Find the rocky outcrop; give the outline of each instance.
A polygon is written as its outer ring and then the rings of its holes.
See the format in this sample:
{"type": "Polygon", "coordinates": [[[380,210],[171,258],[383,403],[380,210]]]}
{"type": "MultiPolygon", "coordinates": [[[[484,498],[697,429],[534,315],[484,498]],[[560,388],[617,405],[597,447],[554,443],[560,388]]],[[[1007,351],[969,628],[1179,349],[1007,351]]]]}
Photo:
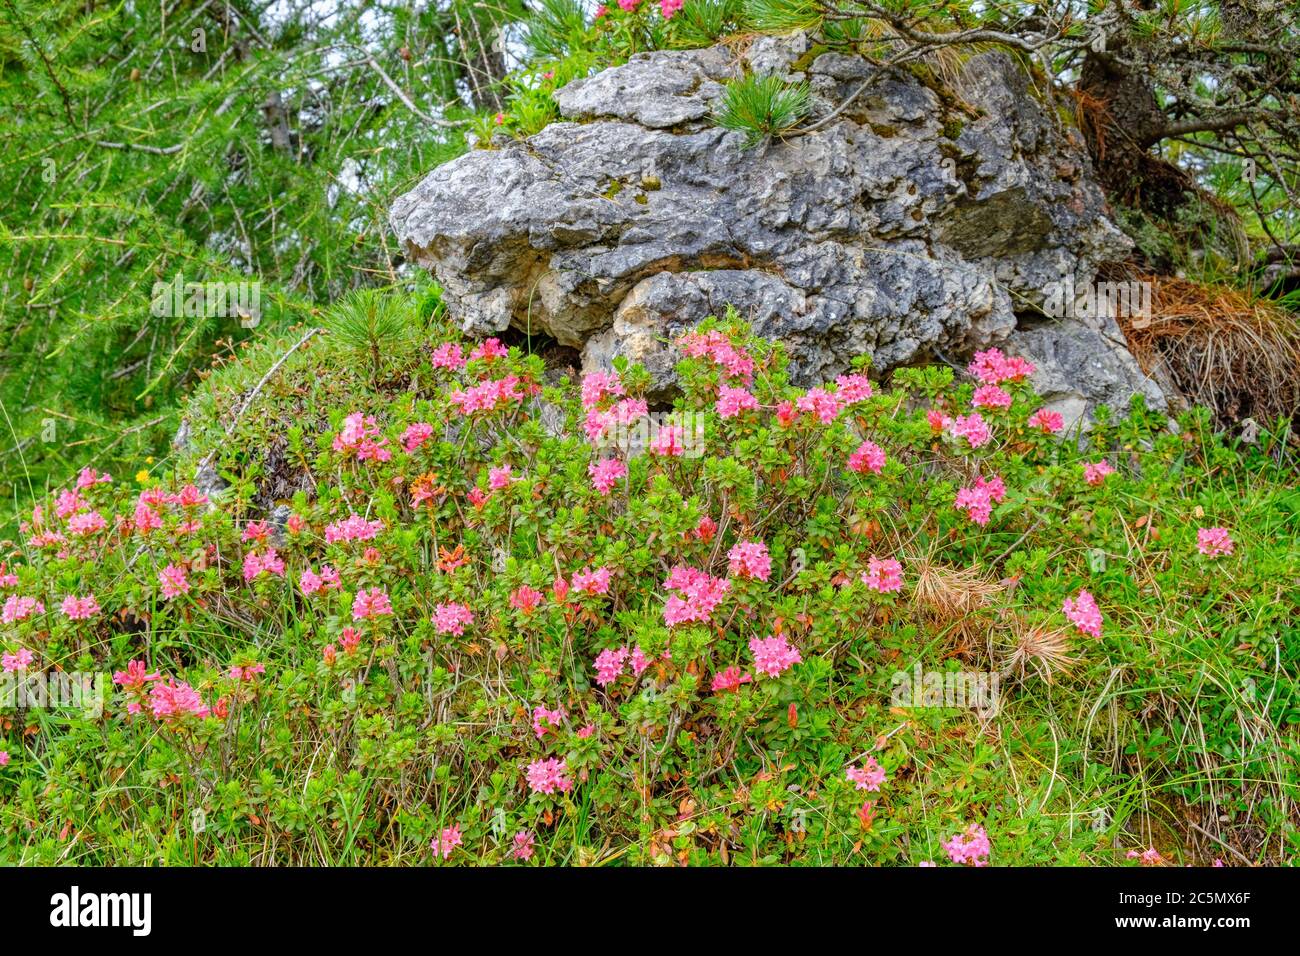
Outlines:
{"type": "MultiPolygon", "coordinates": [[[[1105,204],[1075,135],[1044,109],[1022,70],[1001,53],[970,58],[949,89],[919,73],[876,74],[866,61],[833,53],[810,56],[804,36],[756,39],[739,57],[726,48],[648,53],[562,88],[555,96],[563,119],[524,141],[503,140],[438,168],[392,206],[391,221],[410,256],[436,273],[451,313],[467,332],[488,335],[516,326],[583,350],[584,367],[604,366],[618,353],[644,362],[662,387],[670,384],[676,357],[665,338],[733,305],[761,334],[787,343],[796,381],[819,381],[844,370],[854,355],[869,353],[877,370],[1001,343],[1046,362],[1061,351],[1042,327],[1017,333],[1017,314],[1032,313],[1064,275],[1090,282],[1100,262],[1124,256],[1129,243],[1105,216],[1105,204]],[[741,134],[716,127],[710,118],[726,83],[747,70],[807,81],[814,94],[813,131],[745,150],[741,134]],[[840,112],[832,113],[866,82],[867,86],[840,112]]],[[[1086,404],[1101,400],[1085,382],[1066,382],[1063,397],[1077,384],[1086,404]]],[[[1060,332],[1068,338],[1086,338],[1084,325],[1066,321],[1060,332]]]]}

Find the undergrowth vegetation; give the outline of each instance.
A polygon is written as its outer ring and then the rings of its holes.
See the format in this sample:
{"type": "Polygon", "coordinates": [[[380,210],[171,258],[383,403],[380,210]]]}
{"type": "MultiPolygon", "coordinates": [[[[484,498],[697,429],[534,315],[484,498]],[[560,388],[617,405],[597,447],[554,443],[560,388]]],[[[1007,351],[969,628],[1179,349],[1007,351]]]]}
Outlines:
{"type": "Polygon", "coordinates": [[[103,706],[0,708],[0,862],[131,864],[1196,864],[1292,861],[1295,857],[1300,496],[1281,435],[1229,446],[1198,410],[1171,422],[1140,405],[1071,435],[1026,385],[1027,362],[990,350],[963,369],[919,367],[870,383],[865,364],[818,389],[793,388],[781,347],[753,337],[735,315],[708,319],[679,341],[681,394],[672,413],[646,405],[644,369],[625,366],[571,380],[519,346],[459,341],[431,297],[417,306],[361,297],[339,309],[321,334],[289,333],[208,380],[188,407],[196,450],[168,472],[106,475],[89,468],[36,508],[0,557],[0,634],[7,687],[36,687],[56,672],[103,683],[103,706]]]}

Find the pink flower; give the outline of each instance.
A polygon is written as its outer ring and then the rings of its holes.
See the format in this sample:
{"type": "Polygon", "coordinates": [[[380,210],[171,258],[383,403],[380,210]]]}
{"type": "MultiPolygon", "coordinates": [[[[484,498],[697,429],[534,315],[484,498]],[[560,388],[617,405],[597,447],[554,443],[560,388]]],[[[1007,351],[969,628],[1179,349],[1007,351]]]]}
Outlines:
{"type": "Polygon", "coordinates": [[[1157,866],[1164,862],[1162,857],[1158,851],[1153,847],[1139,853],[1137,850],[1129,850],[1125,856],[1129,859],[1140,859],[1142,866],[1157,866]]]}
{"type": "Polygon", "coordinates": [[[584,376],[581,386],[581,402],[584,409],[588,411],[596,408],[607,399],[625,395],[625,390],[616,372],[597,371],[584,376]]]}
{"type": "Polygon", "coordinates": [[[1006,381],[1019,381],[1034,373],[1036,367],[1021,357],[1007,357],[999,349],[993,348],[982,352],[977,352],[968,367],[968,372],[982,383],[996,385],[1006,381]]]}
{"type": "Polygon", "coordinates": [[[1028,426],[1037,428],[1047,434],[1051,434],[1061,431],[1064,427],[1064,418],[1059,412],[1051,411],[1045,408],[1040,408],[1028,420],[1028,426]]]}
{"type": "Polygon", "coordinates": [[[987,424],[977,411],[968,416],[959,416],[952,422],[951,431],[958,437],[965,438],[972,448],[981,447],[991,439],[991,432],[987,424]]]}
{"type": "Polygon", "coordinates": [[[575,573],[572,577],[571,584],[573,589],[593,595],[600,595],[608,593],[611,575],[609,568],[601,567],[594,570],[587,568],[575,573]]]}
{"type": "Polygon", "coordinates": [[[76,481],[76,488],[83,489],[102,483],[112,483],[112,478],[106,473],[97,474],[93,468],[87,467],[80,472],[76,481]]]}
{"type": "Polygon", "coordinates": [[[153,715],[158,718],[166,720],[178,720],[190,716],[201,718],[207,717],[210,713],[210,709],[204,705],[198,692],[188,684],[172,680],[155,683],[150,691],[150,702],[153,715]]]}
{"type": "Polygon", "coordinates": [[[299,585],[301,590],[304,595],[310,595],[315,593],[322,589],[323,585],[322,579],[309,568],[302,572],[299,581],[299,585]]]}
{"type": "Polygon", "coordinates": [[[0,622],[7,624],[15,623],[45,612],[45,607],[39,599],[15,595],[11,595],[6,601],[0,616],[0,622]]]}
{"type": "Polygon", "coordinates": [[[680,623],[697,622],[703,623],[708,621],[712,612],[730,590],[730,582],[725,579],[713,577],[697,569],[678,564],[671,571],[665,585],[669,590],[678,592],[667,599],[664,610],[665,621],[670,627],[680,623]]]}
{"type": "Polygon", "coordinates": [[[470,360],[484,360],[489,362],[496,358],[503,358],[508,356],[508,350],[497,338],[493,337],[485,340],[470,353],[470,360]]]}
{"type": "Polygon", "coordinates": [[[393,612],[389,597],[385,591],[379,588],[360,589],[354,599],[352,610],[353,620],[362,620],[375,617],[391,615],[393,612]]]}
{"type": "Polygon", "coordinates": [[[35,658],[31,650],[21,647],[16,653],[3,655],[0,659],[0,668],[7,673],[11,673],[27,669],[35,658]]]}
{"type": "Polygon", "coordinates": [[[532,613],[541,603],[544,596],[541,592],[527,585],[523,585],[510,594],[509,602],[512,607],[526,614],[532,613]]]}
{"type": "Polygon", "coordinates": [[[533,792],[547,795],[557,792],[568,792],[572,787],[572,782],[567,776],[568,768],[565,760],[551,758],[537,760],[528,764],[526,773],[528,785],[533,792]]]}
{"type": "Polygon", "coordinates": [[[448,395],[449,400],[465,415],[493,412],[522,401],[526,396],[520,389],[521,381],[517,375],[507,375],[501,379],[485,381],[469,388],[455,391],[448,395]]]}
{"type": "Polygon", "coordinates": [[[894,559],[877,559],[874,555],[869,558],[868,570],[863,572],[860,579],[869,588],[881,593],[895,592],[901,590],[903,586],[901,563],[894,559]]]}
{"type": "Polygon", "coordinates": [[[533,731],[538,739],[543,738],[549,730],[556,730],[567,715],[563,709],[550,710],[540,705],[533,709],[532,722],[533,731]]]}
{"type": "Polygon", "coordinates": [[[325,530],[325,541],[330,544],[349,541],[363,541],[372,540],[384,529],[381,520],[368,521],[356,514],[351,514],[348,518],[328,525],[325,530]]]}
{"type": "Polygon", "coordinates": [[[693,535],[699,540],[706,543],[712,540],[717,531],[717,524],[710,516],[706,515],[701,518],[693,532],[687,532],[687,536],[693,535]]]}
{"type": "Polygon", "coordinates": [[[626,646],[615,649],[606,649],[600,652],[595,659],[596,681],[602,688],[616,681],[622,673],[629,656],[629,652],[626,646]]]}
{"type": "Polygon", "coordinates": [[[84,513],[73,515],[67,525],[69,534],[81,537],[101,531],[106,527],[105,519],[95,510],[84,513]]]}
{"type": "Polygon", "coordinates": [[[284,576],[284,564],[274,548],[268,548],[264,555],[260,555],[255,552],[249,552],[245,557],[243,564],[243,574],[245,582],[251,582],[264,572],[277,576],[284,576]]]}
{"type": "Polygon", "coordinates": [[[431,358],[431,363],[434,368],[440,368],[454,371],[462,367],[465,363],[462,347],[457,343],[448,342],[436,349],[431,358]]]}
{"type": "Polygon", "coordinates": [[[837,386],[837,393],[844,404],[855,404],[872,397],[873,391],[871,384],[867,376],[859,373],[839,375],[836,380],[837,386]]]}
{"type": "Polygon", "coordinates": [[[602,4],[597,6],[594,15],[594,20],[598,20],[608,15],[608,8],[602,4]]]}
{"type": "Polygon", "coordinates": [[[577,731],[577,736],[581,739],[589,739],[596,733],[596,726],[592,723],[588,723],[577,731]]]}
{"type": "Polygon", "coordinates": [[[953,422],[952,418],[941,411],[933,408],[926,412],[927,421],[931,429],[934,434],[940,434],[951,426],[953,422]]]}
{"type": "Polygon", "coordinates": [[[1201,554],[1212,558],[1227,555],[1231,556],[1234,552],[1234,542],[1226,528],[1215,527],[1213,528],[1199,528],[1197,534],[1197,547],[1201,554]]]}
{"type": "Polygon", "coordinates": [[[387,439],[383,438],[374,417],[358,412],[347,416],[342,429],[335,436],[332,444],[333,450],[345,456],[352,454],[360,461],[373,460],[385,463],[391,459],[391,451],[386,447],[387,439]]]}
{"type": "MultiPolygon", "coordinates": [[[[743,388],[736,388],[724,384],[719,387],[719,395],[715,407],[716,411],[721,418],[728,419],[738,416],[744,411],[755,410],[759,407],[758,401],[750,392],[743,388]]],[[[674,2],[674,0],[661,0],[661,3],[674,2]]],[[[680,8],[680,0],[676,1],[680,8]]]]}
{"type": "Polygon", "coordinates": [[[953,505],[959,510],[966,510],[969,519],[974,523],[983,526],[987,524],[991,516],[992,505],[1004,501],[1006,494],[1005,485],[1000,477],[996,475],[987,481],[981,477],[977,477],[973,486],[960,488],[953,505]]]}
{"type": "Polygon", "coordinates": [[[801,412],[815,414],[823,424],[829,424],[834,421],[842,407],[843,401],[840,395],[830,392],[823,388],[819,387],[811,389],[796,400],[795,406],[801,412]]]}
{"type": "Polygon", "coordinates": [[[463,603],[449,602],[437,605],[434,610],[433,619],[435,630],[441,634],[463,635],[466,626],[473,623],[473,615],[469,607],[463,603]]]}
{"type": "Polygon", "coordinates": [[[778,635],[765,639],[752,638],[748,644],[754,657],[756,670],[770,677],[777,677],[797,663],[802,661],[799,651],[788,643],[784,635],[778,635]]]}
{"type": "Polygon", "coordinates": [[[955,863],[981,867],[987,866],[991,848],[988,837],[983,827],[973,823],[963,834],[958,834],[942,846],[948,854],[951,861],[955,863]]]}
{"type": "Polygon", "coordinates": [[[639,677],[651,664],[653,660],[645,653],[639,645],[632,649],[630,657],[632,672],[635,677],[639,677]]]}
{"type": "Polygon", "coordinates": [[[457,824],[443,829],[439,835],[431,842],[431,849],[440,854],[444,860],[449,858],[454,848],[462,844],[462,836],[457,824]]]}
{"type": "Polygon", "coordinates": [[[682,7],[684,0],[660,0],[660,7],[662,15],[665,19],[670,19],[682,7]]]}
{"type": "Polygon", "coordinates": [[[862,443],[848,459],[848,468],[857,473],[863,473],[880,474],[886,462],[886,454],[880,447],[868,440],[862,443]]]}
{"type": "Polygon", "coordinates": [[[738,691],[740,686],[753,681],[752,675],[742,674],[740,667],[732,665],[715,674],[711,683],[711,690],[716,691],[725,691],[734,692],[738,691]]]}
{"type": "Polygon", "coordinates": [[[91,618],[99,614],[101,610],[93,593],[83,597],[78,597],[71,595],[66,596],[61,603],[60,609],[65,616],[72,620],[82,620],[91,618]]]}
{"type": "Polygon", "coordinates": [[[588,464],[588,473],[597,492],[603,495],[608,495],[620,479],[627,475],[627,465],[617,458],[609,458],[588,464]]]}
{"type": "Polygon", "coordinates": [[[8,765],[11,759],[10,754],[6,751],[0,750],[0,767],[8,765]]]}
{"type": "Polygon", "coordinates": [[[686,451],[685,440],[685,430],[682,426],[665,424],[659,427],[656,433],[647,444],[647,450],[650,454],[661,457],[683,457],[686,451]]]}
{"type": "Polygon", "coordinates": [[[253,680],[256,675],[265,674],[265,665],[261,663],[256,663],[249,665],[235,665],[230,668],[229,675],[232,680],[239,681],[248,681],[253,680]]]}
{"type": "Polygon", "coordinates": [[[532,833],[526,830],[521,830],[514,835],[512,848],[510,854],[514,859],[529,860],[534,854],[534,837],[532,833]]]}
{"type": "Polygon", "coordinates": [[[509,464],[498,467],[489,469],[489,488],[492,490],[501,490],[509,486],[513,482],[512,469],[509,464]]]}
{"type": "Polygon", "coordinates": [[[869,756],[861,768],[849,766],[846,773],[848,780],[854,783],[857,790],[878,791],[886,779],[885,771],[874,758],[869,756]]]}
{"type": "Polygon", "coordinates": [[[976,389],[971,403],[977,407],[997,410],[1009,408],[1013,400],[1011,395],[996,385],[983,385],[976,389]]]}
{"type": "Polygon", "coordinates": [[[156,673],[149,673],[143,661],[133,660],[128,663],[126,671],[118,671],[113,674],[113,682],[128,691],[139,692],[143,690],[146,683],[160,679],[160,675],[156,673]]]}
{"type": "Polygon", "coordinates": [[[407,453],[412,453],[431,437],[434,430],[432,424],[418,422],[407,426],[403,432],[400,439],[404,449],[407,453]]]}
{"type": "Polygon", "coordinates": [[[1106,477],[1116,470],[1104,459],[1097,463],[1090,463],[1085,466],[1084,476],[1087,484],[1091,486],[1097,486],[1101,485],[1106,477]]]}
{"type": "Polygon", "coordinates": [[[734,546],[728,553],[729,565],[729,573],[733,576],[768,581],[771,570],[771,561],[766,544],[760,541],[742,541],[734,546]]]}
{"type": "Polygon", "coordinates": [[[1102,635],[1102,615],[1092,595],[1087,590],[1081,590],[1076,599],[1066,598],[1063,605],[1064,614],[1076,627],[1080,632],[1098,638],[1102,635]]]}

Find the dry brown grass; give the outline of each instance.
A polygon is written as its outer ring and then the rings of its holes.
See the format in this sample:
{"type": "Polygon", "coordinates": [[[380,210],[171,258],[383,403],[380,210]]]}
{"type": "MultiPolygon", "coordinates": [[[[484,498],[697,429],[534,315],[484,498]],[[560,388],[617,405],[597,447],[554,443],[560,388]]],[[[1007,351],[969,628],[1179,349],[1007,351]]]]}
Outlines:
{"type": "Polygon", "coordinates": [[[1145,371],[1164,387],[1171,387],[1189,402],[1210,407],[1220,425],[1226,428],[1248,417],[1267,427],[1280,417],[1295,422],[1300,411],[1300,320],[1279,306],[1227,287],[1202,285],[1182,279],[1138,274],[1130,278],[1153,283],[1151,318],[1116,316],[1130,348],[1145,371]]]}
{"type": "Polygon", "coordinates": [[[1003,675],[1014,675],[1023,681],[1031,671],[1049,684],[1080,660],[1072,654],[1073,647],[1070,632],[1065,627],[1050,627],[1038,624],[1030,624],[1017,615],[1013,618],[1012,629],[1014,644],[1004,660],[1002,669],[1003,675]]]}

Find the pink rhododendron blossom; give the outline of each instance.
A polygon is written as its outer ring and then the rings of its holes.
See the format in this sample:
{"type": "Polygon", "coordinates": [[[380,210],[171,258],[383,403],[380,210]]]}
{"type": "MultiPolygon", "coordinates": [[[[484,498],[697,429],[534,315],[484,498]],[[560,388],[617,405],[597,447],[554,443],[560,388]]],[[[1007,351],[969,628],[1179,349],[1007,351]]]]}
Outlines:
{"type": "Polygon", "coordinates": [[[409,453],[413,453],[432,436],[434,429],[432,425],[424,422],[418,422],[407,426],[400,438],[404,450],[409,453]]]}
{"type": "Polygon", "coordinates": [[[975,407],[996,410],[1006,409],[1011,407],[1013,400],[1011,395],[996,385],[984,385],[977,388],[973,396],[972,403],[975,407]]]}
{"type": "Polygon", "coordinates": [[[473,614],[469,607],[463,603],[450,602],[437,605],[434,610],[433,617],[433,623],[436,631],[441,634],[449,634],[457,636],[463,635],[465,627],[473,623],[473,614]]]}
{"type": "Polygon", "coordinates": [[[548,731],[557,730],[567,716],[564,709],[549,710],[541,705],[534,708],[532,715],[532,727],[537,739],[543,738],[548,731]]]}
{"type": "Polygon", "coordinates": [[[79,474],[76,481],[76,487],[79,489],[85,489],[101,483],[112,483],[112,478],[106,473],[96,473],[93,468],[85,467],[79,474]]]}
{"type": "Polygon", "coordinates": [[[570,584],[573,589],[592,595],[608,594],[612,572],[607,567],[600,567],[595,569],[586,568],[573,574],[570,584]]]}
{"type": "Polygon", "coordinates": [[[880,474],[886,462],[886,454],[878,445],[866,439],[849,457],[847,465],[851,471],[858,473],[880,474]]]}
{"type": "Polygon", "coordinates": [[[353,620],[363,620],[378,617],[392,615],[393,611],[389,597],[385,591],[379,588],[360,589],[354,599],[352,610],[353,620]]]}
{"type": "Polygon", "coordinates": [[[1036,367],[1021,357],[1009,357],[996,348],[976,353],[967,370],[984,385],[997,385],[1007,381],[1019,381],[1034,373],[1036,367]]]}
{"type": "Polygon", "coordinates": [[[0,750],[0,767],[7,766],[11,760],[10,754],[6,751],[0,750]]]}
{"type": "Polygon", "coordinates": [[[89,619],[99,614],[101,609],[93,593],[83,597],[79,597],[72,595],[66,595],[60,606],[62,613],[71,620],[82,620],[89,619]]]}
{"type": "Polygon", "coordinates": [[[757,398],[744,388],[735,388],[724,384],[719,387],[719,395],[715,407],[717,414],[724,419],[728,419],[736,417],[745,411],[756,410],[759,406],[757,398]]]}
{"type": "Polygon", "coordinates": [[[743,541],[736,544],[728,553],[729,572],[733,577],[751,578],[766,582],[769,578],[771,571],[771,561],[766,544],[760,541],[743,541]]]}
{"type": "Polygon", "coordinates": [[[514,835],[510,854],[514,859],[529,860],[534,854],[534,837],[532,833],[526,830],[521,830],[514,835]]]}
{"type": "Polygon", "coordinates": [[[660,426],[655,434],[647,444],[647,450],[650,454],[661,457],[681,457],[685,455],[686,449],[684,428],[678,425],[665,424],[660,426]]]}
{"type": "Polygon", "coordinates": [[[770,677],[776,677],[803,660],[798,649],[790,645],[784,635],[777,635],[764,639],[754,638],[750,640],[749,647],[754,658],[755,670],[770,677]]]}
{"type": "Polygon", "coordinates": [[[666,19],[669,19],[683,7],[684,0],[660,0],[660,8],[662,16],[666,19]]]}
{"type": "Polygon", "coordinates": [[[265,673],[265,665],[261,662],[248,665],[235,665],[230,668],[229,672],[229,676],[232,680],[239,681],[251,681],[258,675],[265,673]]]}
{"type": "Polygon", "coordinates": [[[45,606],[39,599],[15,595],[11,595],[6,601],[0,615],[0,622],[7,624],[16,623],[45,612],[45,606]]]}
{"type": "Polygon", "coordinates": [[[618,458],[608,458],[588,463],[588,473],[592,481],[593,487],[602,495],[607,495],[627,473],[627,465],[618,458]]]}
{"type": "Polygon", "coordinates": [[[869,589],[882,593],[887,593],[901,590],[903,586],[901,563],[894,559],[878,559],[874,555],[869,558],[868,569],[862,573],[861,580],[869,589]]]}
{"type": "Polygon", "coordinates": [[[1136,850],[1129,850],[1125,856],[1129,859],[1139,859],[1142,866],[1159,866],[1164,862],[1163,857],[1153,846],[1144,851],[1140,852],[1136,850]]]}
{"type": "Polygon", "coordinates": [[[0,657],[0,666],[6,674],[28,669],[34,658],[33,652],[26,648],[20,648],[17,652],[7,653],[0,657]]]}
{"type": "Polygon", "coordinates": [[[871,398],[874,393],[868,376],[858,373],[839,375],[836,380],[838,396],[843,404],[854,404],[871,398]]]}
{"type": "Polygon", "coordinates": [[[512,607],[526,614],[533,612],[542,602],[544,595],[539,591],[527,585],[522,585],[511,593],[509,601],[512,607]]]}
{"type": "Polygon", "coordinates": [[[966,511],[969,519],[974,523],[981,526],[986,525],[991,517],[992,505],[1004,501],[1006,494],[1005,485],[1000,477],[995,475],[987,481],[982,477],[977,477],[973,485],[959,489],[954,504],[957,509],[966,511]]]}
{"type": "Polygon", "coordinates": [[[514,375],[508,375],[499,380],[489,380],[467,388],[451,392],[447,398],[465,415],[493,412],[520,403],[526,396],[520,379],[514,375]]]}
{"type": "Polygon", "coordinates": [[[742,673],[741,667],[733,665],[715,674],[711,683],[711,690],[718,691],[736,692],[744,684],[754,681],[751,675],[742,673]]]}
{"type": "Polygon", "coordinates": [[[131,660],[124,671],[118,671],[113,674],[113,682],[129,692],[141,692],[147,683],[161,679],[159,673],[149,673],[145,663],[140,660],[131,660]]]}
{"type": "Polygon", "coordinates": [[[716,330],[706,333],[688,332],[677,340],[684,354],[693,358],[707,358],[720,367],[728,378],[742,380],[746,386],[751,385],[754,366],[752,357],[742,350],[735,347],[725,333],[716,330]]]}
{"type": "Polygon", "coordinates": [[[1058,412],[1042,408],[1034,413],[1028,420],[1029,427],[1036,428],[1047,434],[1051,434],[1061,431],[1064,427],[1064,420],[1062,415],[1058,412]]]}
{"type": "Polygon", "coordinates": [[[557,792],[568,792],[572,787],[572,782],[567,776],[568,770],[566,760],[550,758],[537,760],[528,764],[526,773],[528,785],[532,792],[548,795],[557,792]]]}
{"type": "Polygon", "coordinates": [[[511,466],[507,464],[499,467],[494,467],[489,470],[489,488],[492,490],[501,490],[506,488],[515,480],[513,475],[511,466]]]}
{"type": "Polygon", "coordinates": [[[1102,615],[1092,595],[1086,590],[1081,590],[1076,599],[1066,598],[1063,605],[1064,614],[1076,627],[1080,632],[1099,638],[1102,633],[1102,615]]]}
{"type": "Polygon", "coordinates": [[[449,858],[455,847],[462,845],[462,836],[458,825],[453,825],[442,830],[431,842],[431,848],[445,860],[449,858]]]}
{"type": "Polygon", "coordinates": [[[953,419],[941,411],[933,408],[926,412],[927,421],[932,432],[937,435],[952,427],[953,419]]]}
{"type": "Polygon", "coordinates": [[[79,537],[83,537],[104,530],[106,526],[106,521],[98,511],[91,510],[87,512],[74,515],[68,520],[67,526],[69,534],[79,537]]]}
{"type": "Polygon", "coordinates": [[[188,717],[205,718],[212,712],[203,702],[198,692],[188,683],[172,680],[155,682],[149,692],[150,705],[154,717],[165,720],[178,720],[188,717]]]}
{"type": "Polygon", "coordinates": [[[605,687],[617,680],[622,673],[630,656],[627,647],[623,646],[619,648],[602,650],[595,659],[596,681],[601,687],[605,687]]]}
{"type": "Polygon", "coordinates": [[[885,771],[874,758],[869,756],[861,768],[850,766],[846,773],[847,779],[855,784],[855,789],[875,792],[879,791],[886,778],[885,771]]]}
{"type": "Polygon", "coordinates": [[[264,572],[276,576],[284,576],[284,564],[274,548],[268,548],[264,555],[253,552],[246,553],[243,564],[243,575],[245,582],[251,582],[264,572]]]}
{"type": "Polygon", "coordinates": [[[502,344],[498,338],[493,337],[485,340],[470,353],[470,360],[480,360],[491,361],[497,358],[504,358],[508,356],[508,349],[502,344]]]}
{"type": "Polygon", "coordinates": [[[696,569],[678,564],[671,571],[665,585],[669,590],[678,592],[668,597],[664,610],[665,622],[670,626],[682,623],[707,622],[714,608],[724,599],[730,588],[730,582],[723,578],[716,578],[696,569]]]}
{"type": "Polygon", "coordinates": [[[452,342],[447,342],[438,347],[431,356],[431,363],[433,367],[454,371],[464,366],[465,362],[462,345],[452,342]]]}
{"type": "Polygon", "coordinates": [[[1220,527],[1200,528],[1197,533],[1197,546],[1200,553],[1208,557],[1231,556],[1234,552],[1235,544],[1228,530],[1220,527]]]}
{"type": "Polygon", "coordinates": [[[843,404],[843,400],[839,394],[828,391],[824,388],[819,387],[811,389],[797,399],[794,406],[801,412],[813,414],[824,424],[830,424],[838,416],[843,404]]]}
{"type": "Polygon", "coordinates": [[[991,852],[991,845],[984,828],[977,824],[973,824],[962,834],[958,834],[942,846],[952,862],[977,867],[987,866],[991,852]]]}
{"type": "Polygon", "coordinates": [[[597,407],[608,398],[620,397],[625,394],[625,390],[616,372],[596,371],[583,377],[581,385],[581,402],[584,410],[590,410],[597,407]]]}
{"type": "Polygon", "coordinates": [[[972,448],[978,448],[989,442],[992,436],[988,425],[978,412],[974,412],[968,416],[958,416],[951,425],[951,430],[954,435],[967,441],[972,448]]]}
{"type": "Polygon", "coordinates": [[[1095,463],[1090,463],[1085,466],[1084,476],[1087,484],[1091,486],[1097,486],[1101,485],[1107,476],[1114,473],[1115,469],[1110,465],[1108,461],[1103,459],[1102,461],[1095,463]]]}
{"type": "Polygon", "coordinates": [[[374,460],[380,462],[388,462],[391,458],[391,451],[386,447],[387,439],[382,437],[374,417],[358,412],[346,417],[342,428],[335,436],[332,443],[333,450],[345,456],[354,455],[358,461],[374,460]]]}
{"type": "Polygon", "coordinates": [[[381,520],[368,521],[356,514],[352,514],[347,518],[327,525],[325,532],[325,541],[330,544],[349,541],[363,541],[372,540],[384,529],[381,520]]]}

